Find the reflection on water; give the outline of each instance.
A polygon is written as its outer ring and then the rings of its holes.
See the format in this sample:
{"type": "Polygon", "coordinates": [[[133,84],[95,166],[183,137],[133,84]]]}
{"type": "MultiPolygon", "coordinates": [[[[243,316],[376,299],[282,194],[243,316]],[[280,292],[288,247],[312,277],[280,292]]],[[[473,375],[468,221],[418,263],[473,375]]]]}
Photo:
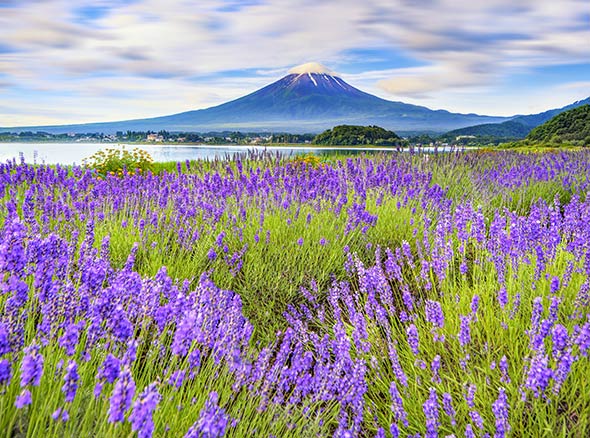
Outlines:
{"type": "MultiPolygon", "coordinates": [[[[318,149],[311,146],[293,147],[272,147],[224,145],[217,146],[207,145],[188,145],[184,146],[164,145],[124,145],[128,149],[138,147],[149,152],[155,162],[174,161],[181,161],[199,159],[221,159],[238,154],[245,154],[249,151],[256,151],[261,152],[265,150],[285,156],[292,156],[311,153],[318,155],[353,155],[395,151],[395,149],[363,148],[345,148],[339,147],[318,149]]],[[[82,164],[83,160],[98,151],[123,145],[101,144],[59,143],[0,143],[0,163],[23,156],[27,163],[62,164],[66,165],[77,164],[82,164]]],[[[431,148],[423,148],[422,152],[433,152],[431,148]]]]}

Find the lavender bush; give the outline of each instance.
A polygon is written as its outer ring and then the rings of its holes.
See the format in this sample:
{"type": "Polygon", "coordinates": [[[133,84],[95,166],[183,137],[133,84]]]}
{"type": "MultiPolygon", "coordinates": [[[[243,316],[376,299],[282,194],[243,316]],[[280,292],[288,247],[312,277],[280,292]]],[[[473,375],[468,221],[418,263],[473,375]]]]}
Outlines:
{"type": "Polygon", "coordinates": [[[197,437],[246,436],[424,437],[449,436],[589,436],[590,388],[586,383],[590,369],[590,247],[589,152],[528,155],[459,153],[440,155],[397,154],[341,160],[315,167],[264,154],[216,161],[181,163],[163,172],[98,178],[88,169],[36,166],[13,162],[0,165],[0,427],[7,436],[141,436],[197,437]]]}

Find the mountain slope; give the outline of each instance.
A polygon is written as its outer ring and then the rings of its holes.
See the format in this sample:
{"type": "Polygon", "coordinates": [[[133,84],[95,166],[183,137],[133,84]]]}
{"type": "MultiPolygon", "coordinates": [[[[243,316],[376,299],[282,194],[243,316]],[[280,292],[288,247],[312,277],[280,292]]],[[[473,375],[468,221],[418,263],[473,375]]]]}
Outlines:
{"type": "Polygon", "coordinates": [[[482,124],[450,131],[443,135],[442,138],[453,141],[458,137],[464,136],[485,137],[494,137],[500,139],[523,139],[530,131],[532,128],[516,121],[512,120],[495,124],[482,124]]]}
{"type": "Polygon", "coordinates": [[[287,76],[261,89],[241,98],[210,108],[154,118],[114,122],[56,126],[4,128],[4,131],[14,131],[39,130],[53,133],[66,132],[103,132],[108,133],[131,130],[140,131],[152,130],[185,131],[241,130],[256,131],[319,132],[337,125],[345,124],[356,125],[378,125],[398,132],[417,131],[443,132],[480,123],[499,123],[508,118],[482,116],[474,114],[457,114],[442,110],[432,110],[425,107],[386,100],[361,91],[348,84],[340,77],[319,64],[309,63],[292,69],[287,76]]]}
{"type": "Polygon", "coordinates": [[[536,127],[550,120],[554,117],[567,111],[586,105],[590,104],[590,97],[561,108],[549,110],[541,113],[523,116],[515,116],[510,120],[505,122],[493,124],[484,124],[467,127],[449,131],[440,138],[450,141],[462,136],[474,136],[476,140],[482,140],[493,142],[518,140],[523,139],[536,127]]]}
{"type": "Polygon", "coordinates": [[[533,129],[527,137],[526,140],[530,142],[554,144],[566,143],[586,146],[590,146],[590,105],[585,105],[566,111],[556,116],[547,122],[533,129]]]}
{"type": "Polygon", "coordinates": [[[522,124],[526,126],[535,127],[540,125],[548,121],[559,114],[572,109],[580,107],[580,106],[590,104],[590,97],[586,98],[586,99],[575,102],[562,108],[549,110],[538,114],[514,117],[512,120],[522,124]]]}

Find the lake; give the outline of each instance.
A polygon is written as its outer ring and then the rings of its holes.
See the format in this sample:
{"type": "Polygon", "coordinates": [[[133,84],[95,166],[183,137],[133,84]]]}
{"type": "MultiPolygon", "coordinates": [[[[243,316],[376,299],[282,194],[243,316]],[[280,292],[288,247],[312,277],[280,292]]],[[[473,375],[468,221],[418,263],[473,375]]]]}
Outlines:
{"type": "Polygon", "coordinates": [[[222,158],[236,154],[246,154],[249,150],[277,152],[284,156],[291,156],[310,153],[317,155],[349,154],[374,153],[388,151],[393,149],[361,148],[344,148],[340,147],[328,148],[316,148],[312,146],[290,147],[269,147],[245,145],[241,146],[233,145],[120,145],[101,143],[0,143],[0,162],[5,162],[14,158],[18,160],[21,154],[27,163],[50,164],[81,164],[82,160],[89,157],[99,150],[120,146],[124,146],[129,150],[137,147],[148,151],[156,162],[193,160],[194,159],[209,159],[222,158]]]}

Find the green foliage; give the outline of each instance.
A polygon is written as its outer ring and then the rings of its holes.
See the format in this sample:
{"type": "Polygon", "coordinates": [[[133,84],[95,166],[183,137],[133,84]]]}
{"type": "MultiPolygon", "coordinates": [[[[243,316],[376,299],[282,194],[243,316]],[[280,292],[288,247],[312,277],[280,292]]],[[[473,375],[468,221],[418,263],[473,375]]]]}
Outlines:
{"type": "Polygon", "coordinates": [[[440,140],[466,145],[471,144],[497,144],[501,142],[516,140],[524,138],[530,132],[531,128],[523,124],[516,121],[507,121],[507,122],[496,124],[485,124],[468,127],[450,131],[440,137],[440,140]]]}
{"type": "Polygon", "coordinates": [[[316,136],[313,141],[314,144],[329,145],[371,145],[394,146],[402,145],[403,141],[396,133],[377,126],[372,126],[339,125],[316,136]]]}
{"type": "Polygon", "coordinates": [[[546,143],[552,145],[557,145],[565,143],[582,146],[590,146],[590,105],[585,105],[562,113],[545,123],[533,129],[527,137],[528,141],[546,143]]]}
{"type": "Polygon", "coordinates": [[[84,161],[86,166],[92,168],[102,175],[111,174],[109,175],[121,174],[124,172],[134,173],[135,172],[145,172],[152,169],[152,164],[153,160],[147,151],[137,148],[135,148],[130,151],[123,147],[119,149],[115,148],[110,148],[103,150],[97,152],[89,158],[84,161]]]}
{"type": "Polygon", "coordinates": [[[436,142],[436,136],[432,136],[427,134],[416,134],[418,135],[413,135],[409,137],[408,136],[408,141],[412,144],[417,144],[428,145],[436,142]]]}

